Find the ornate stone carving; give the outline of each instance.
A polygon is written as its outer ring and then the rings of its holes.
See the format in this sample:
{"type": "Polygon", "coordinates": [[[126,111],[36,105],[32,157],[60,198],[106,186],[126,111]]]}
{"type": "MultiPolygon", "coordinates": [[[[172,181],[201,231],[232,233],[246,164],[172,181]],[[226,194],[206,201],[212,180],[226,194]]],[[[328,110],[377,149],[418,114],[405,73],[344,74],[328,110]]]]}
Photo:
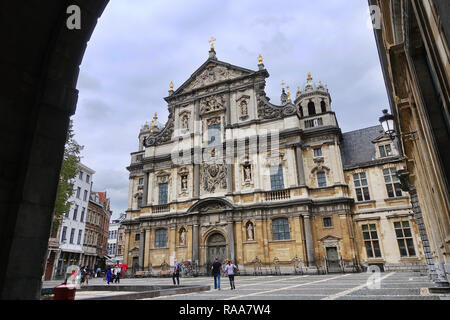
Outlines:
{"type": "Polygon", "coordinates": [[[163,171],[156,175],[156,179],[158,184],[161,183],[169,183],[170,181],[170,173],[163,171]]]}
{"type": "Polygon", "coordinates": [[[222,81],[238,77],[244,74],[234,70],[232,70],[227,68],[223,66],[218,65],[214,66],[215,65],[210,65],[204,70],[186,87],[186,91],[188,91],[201,87],[209,85],[213,83],[222,81]]]}
{"type": "Polygon", "coordinates": [[[286,105],[282,106],[277,106],[269,102],[269,100],[266,96],[266,94],[264,91],[265,82],[263,82],[258,85],[260,86],[255,86],[256,96],[257,100],[257,104],[258,118],[263,119],[275,119],[293,115],[297,113],[296,106],[291,103],[287,103],[286,105]]]}
{"type": "Polygon", "coordinates": [[[227,169],[226,165],[222,164],[218,164],[214,163],[210,164],[205,163],[203,166],[202,178],[203,180],[203,189],[208,192],[213,193],[216,189],[218,187],[225,189],[227,188],[227,180],[226,182],[227,169]]]}
{"type": "Polygon", "coordinates": [[[204,206],[199,209],[199,212],[207,212],[211,211],[222,210],[227,208],[226,206],[220,203],[213,203],[204,206]]]}
{"type": "Polygon", "coordinates": [[[225,103],[226,103],[224,95],[213,95],[211,96],[205,97],[201,99],[200,100],[200,115],[202,115],[213,112],[220,111],[224,111],[225,109],[225,103]]]}
{"type": "Polygon", "coordinates": [[[173,111],[173,107],[169,107],[169,115],[168,120],[166,124],[162,130],[158,132],[152,132],[144,141],[144,146],[147,146],[146,147],[159,145],[163,143],[171,140],[174,129],[173,111]]]}

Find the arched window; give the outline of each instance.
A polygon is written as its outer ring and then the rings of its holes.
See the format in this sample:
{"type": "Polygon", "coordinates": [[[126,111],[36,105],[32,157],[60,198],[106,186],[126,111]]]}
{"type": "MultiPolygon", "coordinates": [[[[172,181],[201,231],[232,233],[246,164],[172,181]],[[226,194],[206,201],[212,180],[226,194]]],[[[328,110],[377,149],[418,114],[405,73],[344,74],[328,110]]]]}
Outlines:
{"type": "Polygon", "coordinates": [[[325,172],[321,171],[323,172],[317,172],[317,175],[318,187],[326,187],[327,183],[326,182],[326,176],[325,172]]]}
{"type": "Polygon", "coordinates": [[[289,222],[287,218],[277,218],[272,221],[273,240],[289,240],[290,238],[289,226],[289,222]]]}
{"type": "Polygon", "coordinates": [[[326,112],[326,105],[325,101],[322,100],[321,103],[321,112],[324,113],[326,112]]]}
{"type": "Polygon", "coordinates": [[[155,247],[158,248],[165,248],[166,246],[166,233],[167,235],[166,229],[158,229],[157,231],[156,229],[155,243],[155,247]]]}
{"type": "Polygon", "coordinates": [[[315,106],[314,102],[310,101],[308,104],[308,115],[315,115],[316,113],[315,106]]]}
{"type": "Polygon", "coordinates": [[[303,111],[303,107],[300,105],[299,104],[298,109],[299,107],[300,117],[304,117],[303,111]]]}

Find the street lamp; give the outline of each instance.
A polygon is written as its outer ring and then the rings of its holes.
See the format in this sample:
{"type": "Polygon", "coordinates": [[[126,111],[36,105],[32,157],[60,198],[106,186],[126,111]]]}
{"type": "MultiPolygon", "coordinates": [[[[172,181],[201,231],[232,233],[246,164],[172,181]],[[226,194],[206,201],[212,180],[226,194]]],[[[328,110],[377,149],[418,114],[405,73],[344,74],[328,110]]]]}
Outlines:
{"type": "Polygon", "coordinates": [[[410,136],[414,135],[416,132],[403,133],[397,134],[395,128],[395,119],[393,115],[389,114],[387,109],[383,109],[385,110],[382,110],[383,114],[379,119],[380,122],[383,128],[385,134],[387,135],[393,140],[396,138],[394,137],[410,136]]]}
{"type": "Polygon", "coordinates": [[[380,117],[379,120],[382,126],[385,133],[386,134],[393,140],[394,140],[395,136],[394,120],[394,116],[390,114],[389,114],[387,109],[385,109],[381,112],[383,112],[383,116],[380,117]]]}

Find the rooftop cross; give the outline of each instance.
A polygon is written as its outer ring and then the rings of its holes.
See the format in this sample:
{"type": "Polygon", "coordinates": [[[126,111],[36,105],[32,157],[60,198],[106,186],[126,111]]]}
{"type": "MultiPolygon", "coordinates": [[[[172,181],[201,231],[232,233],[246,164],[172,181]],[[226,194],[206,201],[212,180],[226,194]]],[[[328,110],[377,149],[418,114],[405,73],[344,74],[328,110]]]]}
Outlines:
{"type": "Polygon", "coordinates": [[[215,41],[217,40],[213,37],[212,36],[210,40],[207,41],[210,42],[211,46],[210,49],[213,50],[214,50],[214,41],[215,41]]]}

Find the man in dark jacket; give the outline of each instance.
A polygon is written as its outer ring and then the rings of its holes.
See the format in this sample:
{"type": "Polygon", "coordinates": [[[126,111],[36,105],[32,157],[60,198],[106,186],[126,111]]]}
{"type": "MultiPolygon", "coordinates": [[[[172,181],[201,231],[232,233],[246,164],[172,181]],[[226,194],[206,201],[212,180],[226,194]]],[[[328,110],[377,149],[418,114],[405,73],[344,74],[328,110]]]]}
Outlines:
{"type": "Polygon", "coordinates": [[[173,283],[175,285],[179,285],[179,274],[181,270],[181,267],[179,263],[178,264],[176,257],[174,260],[174,267],[172,275],[173,283]],[[176,278],[177,282],[176,284],[175,280],[176,278]]]}
{"type": "Polygon", "coordinates": [[[214,289],[216,289],[220,290],[220,278],[221,268],[222,264],[219,262],[217,256],[214,260],[213,264],[211,268],[212,272],[212,274],[214,277],[214,289]]]}

